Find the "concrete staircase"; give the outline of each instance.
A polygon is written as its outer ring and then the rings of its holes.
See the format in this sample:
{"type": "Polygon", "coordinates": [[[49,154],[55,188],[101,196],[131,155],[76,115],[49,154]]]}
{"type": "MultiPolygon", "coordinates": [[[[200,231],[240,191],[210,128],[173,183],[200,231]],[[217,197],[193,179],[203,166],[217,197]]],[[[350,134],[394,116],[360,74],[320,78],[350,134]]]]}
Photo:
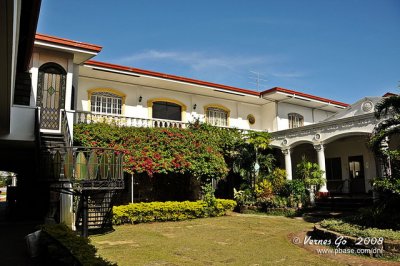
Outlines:
{"type": "Polygon", "coordinates": [[[40,134],[41,146],[42,148],[57,147],[63,147],[67,146],[64,135],[60,133],[47,133],[41,132],[40,134]]]}
{"type": "Polygon", "coordinates": [[[331,195],[327,197],[323,197],[316,200],[316,210],[335,211],[344,211],[348,212],[355,211],[360,208],[370,206],[372,205],[373,201],[372,197],[366,194],[358,195],[351,195],[341,194],[343,195],[337,194],[339,195],[331,195]]]}

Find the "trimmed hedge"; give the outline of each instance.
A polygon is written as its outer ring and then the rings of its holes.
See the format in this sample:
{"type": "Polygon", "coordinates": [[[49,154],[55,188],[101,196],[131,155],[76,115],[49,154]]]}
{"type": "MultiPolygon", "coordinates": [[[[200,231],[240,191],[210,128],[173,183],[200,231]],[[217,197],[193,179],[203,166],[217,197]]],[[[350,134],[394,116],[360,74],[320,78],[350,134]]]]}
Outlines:
{"type": "Polygon", "coordinates": [[[193,202],[188,201],[180,202],[169,201],[165,202],[134,203],[126,205],[116,206],[113,207],[113,224],[118,225],[127,223],[129,224],[144,223],[149,222],[178,221],[199,218],[221,216],[225,215],[227,211],[233,210],[236,206],[236,202],[232,200],[220,199],[216,199],[215,206],[208,206],[206,202],[200,200],[193,202]]]}
{"type": "Polygon", "coordinates": [[[101,257],[96,254],[97,248],[90,243],[90,239],[81,237],[79,236],[64,224],[47,224],[41,226],[41,229],[45,234],[41,234],[41,245],[47,247],[43,251],[44,261],[41,261],[40,265],[76,265],[76,259],[83,266],[116,266],[117,264],[109,261],[101,257]],[[46,234],[58,242],[56,243],[50,239],[46,239],[46,234]],[[66,249],[70,254],[66,253],[66,249]]]}

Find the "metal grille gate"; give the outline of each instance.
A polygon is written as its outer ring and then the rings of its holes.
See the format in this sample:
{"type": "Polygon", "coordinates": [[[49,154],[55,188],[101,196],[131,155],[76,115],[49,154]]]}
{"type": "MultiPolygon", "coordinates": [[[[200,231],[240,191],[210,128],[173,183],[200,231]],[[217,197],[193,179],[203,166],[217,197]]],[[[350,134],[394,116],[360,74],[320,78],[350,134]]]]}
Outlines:
{"type": "Polygon", "coordinates": [[[61,71],[54,67],[48,67],[43,71],[39,71],[38,93],[37,100],[37,106],[41,107],[40,118],[40,127],[44,129],[59,130],[60,114],[60,110],[64,108],[65,102],[66,74],[60,73],[61,71]]]}

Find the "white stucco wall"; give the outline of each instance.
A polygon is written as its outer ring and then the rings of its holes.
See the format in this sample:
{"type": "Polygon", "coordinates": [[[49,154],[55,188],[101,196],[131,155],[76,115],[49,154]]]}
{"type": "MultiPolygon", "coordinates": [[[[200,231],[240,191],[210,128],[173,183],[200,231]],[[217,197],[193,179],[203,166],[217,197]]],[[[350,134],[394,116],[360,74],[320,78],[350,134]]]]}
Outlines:
{"type": "Polygon", "coordinates": [[[261,108],[261,117],[262,123],[261,128],[270,132],[276,131],[278,129],[277,124],[277,114],[276,116],[277,108],[277,104],[274,102],[270,102],[266,104],[264,104],[261,108]]]}
{"type": "Polygon", "coordinates": [[[11,124],[10,133],[6,135],[0,135],[0,139],[3,140],[27,141],[35,141],[35,113],[36,109],[28,106],[13,105],[11,108],[11,117],[10,115],[11,124]]]}
{"type": "Polygon", "coordinates": [[[261,115],[262,111],[262,106],[243,103],[237,103],[236,107],[237,111],[237,118],[235,122],[237,123],[237,127],[240,128],[253,129],[262,130],[262,119],[263,119],[261,115]],[[250,125],[247,118],[250,114],[254,116],[255,118],[255,123],[252,125],[250,125]]]}
{"type": "Polygon", "coordinates": [[[316,123],[322,121],[334,113],[330,112],[312,108],[296,105],[285,103],[278,103],[277,130],[284,130],[289,128],[288,117],[288,113],[298,113],[304,117],[304,125],[308,125],[316,123]]]}
{"type": "Polygon", "coordinates": [[[64,53],[53,51],[41,49],[34,51],[39,54],[39,67],[44,64],[49,62],[53,62],[58,64],[63,67],[66,72],[68,69],[68,59],[73,57],[71,55],[64,53]]]}
{"type": "Polygon", "coordinates": [[[76,110],[89,111],[88,91],[92,89],[110,89],[115,90],[126,95],[124,112],[122,115],[127,117],[146,118],[150,118],[147,104],[148,100],[157,99],[170,99],[178,101],[182,103],[186,106],[186,116],[184,122],[194,121],[194,119],[199,119],[204,122],[205,116],[204,106],[208,105],[219,105],[229,110],[230,115],[229,120],[229,126],[246,129],[253,129],[262,130],[263,118],[261,114],[262,109],[261,105],[251,104],[224,99],[197,95],[160,88],[149,87],[124,83],[115,81],[111,81],[85,77],[79,77],[79,88],[76,93],[77,101],[76,110]],[[250,114],[254,115],[256,121],[254,125],[248,124],[247,116],[250,114]],[[139,104],[139,96],[143,98],[139,104]],[[193,108],[196,103],[196,109],[193,108]]]}

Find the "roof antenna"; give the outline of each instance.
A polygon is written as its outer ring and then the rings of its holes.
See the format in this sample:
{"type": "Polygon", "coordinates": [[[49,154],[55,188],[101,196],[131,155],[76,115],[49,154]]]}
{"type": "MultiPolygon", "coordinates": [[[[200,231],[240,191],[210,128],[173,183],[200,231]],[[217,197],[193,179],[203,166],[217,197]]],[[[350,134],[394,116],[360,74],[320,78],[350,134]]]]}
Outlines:
{"type": "Polygon", "coordinates": [[[265,87],[266,87],[266,84],[261,83],[264,81],[266,82],[269,80],[265,79],[259,77],[262,76],[266,77],[266,75],[259,73],[261,72],[255,71],[248,71],[253,75],[255,76],[251,76],[248,78],[255,80],[254,82],[248,82],[256,85],[256,90],[259,91],[260,91],[260,86],[265,87]]]}

